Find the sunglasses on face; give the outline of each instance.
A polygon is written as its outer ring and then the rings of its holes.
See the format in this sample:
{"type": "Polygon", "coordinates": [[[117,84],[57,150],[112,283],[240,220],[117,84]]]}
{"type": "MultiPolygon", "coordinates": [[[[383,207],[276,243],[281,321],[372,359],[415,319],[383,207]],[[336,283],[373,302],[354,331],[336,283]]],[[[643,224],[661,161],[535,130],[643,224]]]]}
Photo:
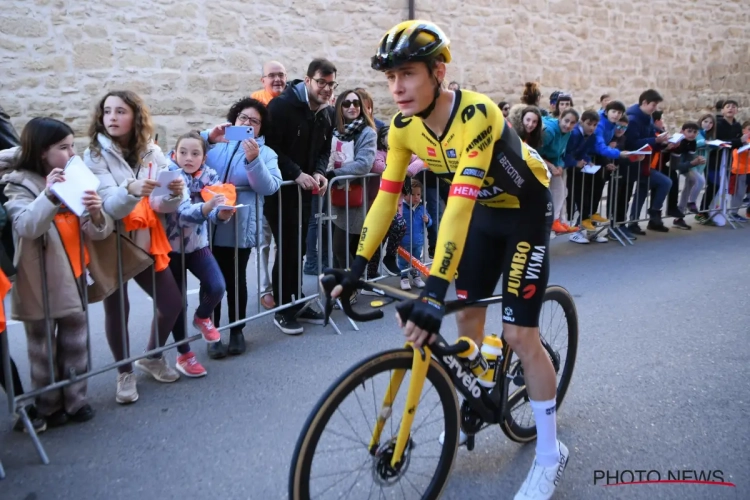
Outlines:
{"type": "Polygon", "coordinates": [[[616,125],[616,129],[619,130],[626,130],[627,128],[627,126],[625,125],[616,125]]]}
{"type": "Polygon", "coordinates": [[[352,106],[353,106],[358,109],[359,109],[361,104],[359,100],[344,100],[342,103],[342,107],[347,109],[352,106]]]}

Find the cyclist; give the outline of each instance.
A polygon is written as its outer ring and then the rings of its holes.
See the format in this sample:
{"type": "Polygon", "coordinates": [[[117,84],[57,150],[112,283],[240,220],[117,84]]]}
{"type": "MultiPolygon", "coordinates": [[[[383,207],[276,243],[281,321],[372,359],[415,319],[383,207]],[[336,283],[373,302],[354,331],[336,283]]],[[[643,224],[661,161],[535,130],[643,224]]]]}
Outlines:
{"type": "MultiPolygon", "coordinates": [[[[339,273],[340,282],[331,295],[347,299],[386,232],[394,215],[412,152],[420,157],[441,182],[450,184],[445,211],[439,229],[434,261],[424,289],[417,300],[402,302],[397,308],[397,319],[408,340],[419,346],[432,340],[432,334],[439,331],[444,313],[444,298],[455,275],[458,298],[476,299],[492,295],[502,275],[503,303],[503,336],[522,362],[537,429],[536,460],[515,499],[550,499],[566,467],[569,452],[556,438],[556,379],[554,368],[540,341],[538,321],[549,273],[548,247],[552,221],[552,203],[549,188],[550,174],[538,153],[521,141],[515,131],[508,126],[500,109],[485,95],[463,90],[443,89],[447,63],[452,62],[448,38],[435,23],[413,19],[394,26],[383,37],[371,62],[372,68],[386,73],[390,92],[400,111],[393,117],[388,137],[389,150],[378,196],[365,219],[355,259],[349,271],[339,273]]],[[[475,307],[457,314],[458,333],[482,345],[487,308],[475,307]]]]}

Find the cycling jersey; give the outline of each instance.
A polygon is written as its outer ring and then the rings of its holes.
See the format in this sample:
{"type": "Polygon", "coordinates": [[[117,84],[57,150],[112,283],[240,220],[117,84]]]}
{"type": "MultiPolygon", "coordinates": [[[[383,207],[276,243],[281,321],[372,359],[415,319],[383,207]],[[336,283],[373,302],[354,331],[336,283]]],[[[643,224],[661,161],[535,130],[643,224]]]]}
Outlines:
{"type": "Polygon", "coordinates": [[[476,201],[489,208],[523,209],[526,204],[540,205],[546,208],[550,174],[543,160],[535,150],[522,142],[513,129],[508,126],[500,109],[485,95],[469,91],[455,91],[455,101],[445,132],[439,138],[417,117],[405,117],[399,113],[393,117],[388,137],[389,149],[379,193],[366,217],[359,243],[357,255],[369,260],[382,240],[396,211],[398,200],[412,153],[416,154],[437,177],[450,184],[448,199],[440,227],[434,260],[427,287],[443,297],[457,269],[465,244],[473,207],[476,201]]]}

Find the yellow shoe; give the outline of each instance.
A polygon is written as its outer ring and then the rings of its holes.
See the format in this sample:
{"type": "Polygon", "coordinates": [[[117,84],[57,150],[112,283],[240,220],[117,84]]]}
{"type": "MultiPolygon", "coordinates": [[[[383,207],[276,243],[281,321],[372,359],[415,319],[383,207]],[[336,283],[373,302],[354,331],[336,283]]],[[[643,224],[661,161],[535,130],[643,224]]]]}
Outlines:
{"type": "Polygon", "coordinates": [[[594,222],[604,224],[608,223],[609,221],[608,219],[597,214],[593,214],[590,219],[594,222]]]}
{"type": "Polygon", "coordinates": [[[581,223],[582,228],[588,231],[595,231],[595,227],[592,222],[591,219],[586,219],[581,223]]]}

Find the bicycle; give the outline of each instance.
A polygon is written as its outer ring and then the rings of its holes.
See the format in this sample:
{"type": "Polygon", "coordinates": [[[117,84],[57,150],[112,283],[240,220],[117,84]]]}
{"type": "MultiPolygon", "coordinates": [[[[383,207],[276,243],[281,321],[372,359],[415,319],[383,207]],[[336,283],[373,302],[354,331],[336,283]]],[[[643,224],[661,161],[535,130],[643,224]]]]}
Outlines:
{"type": "MultiPolygon", "coordinates": [[[[523,427],[511,413],[517,403],[528,403],[520,361],[512,362],[513,354],[507,343],[503,342],[502,359],[498,358],[496,384],[489,390],[477,383],[478,378],[471,371],[468,359],[456,356],[470,346],[464,339],[448,346],[443,336],[437,335],[433,344],[416,349],[409,342],[402,348],[377,353],[355,364],[335,381],[321,397],[305,423],[296,445],[290,469],[289,496],[291,500],[306,500],[319,497],[311,495],[311,480],[344,475],[348,478],[343,491],[332,491],[335,498],[347,498],[359,486],[358,481],[363,472],[369,469],[373,481],[368,492],[362,491],[351,498],[371,498],[376,484],[380,490],[375,498],[398,495],[397,483],[404,498],[409,487],[428,500],[439,498],[449,477],[458,447],[459,427],[468,435],[466,446],[470,452],[474,447],[476,434],[490,425],[499,424],[506,436],[514,442],[525,443],[537,438],[535,424],[523,427]],[[355,395],[370,434],[369,442],[348,437],[354,419],[345,419],[345,424],[333,429],[325,428],[336,413],[344,414],[341,408],[348,396],[361,386],[366,392],[369,380],[372,391],[372,403],[376,411],[375,419],[368,419],[358,395],[355,395]],[[350,477],[358,469],[311,478],[311,471],[315,463],[322,463],[325,470],[325,460],[315,458],[315,452],[321,446],[325,452],[367,449],[352,485],[350,477]],[[422,407],[429,392],[422,394],[425,381],[432,382],[445,418],[442,437],[420,444],[415,439],[438,404],[426,414],[420,426],[413,427],[418,408],[422,407]],[[439,457],[438,464],[431,472],[418,474],[429,482],[422,494],[406,473],[414,467],[415,451],[431,445],[440,444],[439,457]],[[408,370],[411,374],[401,420],[394,434],[393,428],[394,404],[408,370]],[[351,448],[327,448],[319,443],[325,432],[359,445],[351,448]],[[374,377],[387,371],[391,374],[379,409],[376,401],[374,377]],[[382,436],[387,420],[391,421],[391,438],[383,440],[382,436]],[[459,409],[456,388],[465,400],[459,409]],[[510,393],[511,383],[518,388],[510,393]]],[[[541,318],[547,302],[554,302],[562,306],[568,331],[568,343],[565,360],[561,365],[561,352],[553,350],[542,334],[542,344],[549,355],[559,379],[556,400],[559,408],[569,387],[577,351],[578,321],[574,301],[563,287],[551,286],[546,289],[541,318]]],[[[369,291],[394,300],[409,300],[417,296],[381,284],[359,281],[356,288],[369,291]]],[[[502,295],[476,300],[454,300],[445,303],[446,316],[473,305],[490,305],[502,302],[502,295]]],[[[359,322],[372,321],[383,317],[383,310],[361,313],[353,311],[349,300],[339,300],[340,307],[346,315],[359,322]]],[[[333,308],[331,293],[337,279],[329,273],[320,280],[326,298],[325,313],[326,323],[333,308]]],[[[322,492],[331,491],[335,484],[322,492]]]]}

